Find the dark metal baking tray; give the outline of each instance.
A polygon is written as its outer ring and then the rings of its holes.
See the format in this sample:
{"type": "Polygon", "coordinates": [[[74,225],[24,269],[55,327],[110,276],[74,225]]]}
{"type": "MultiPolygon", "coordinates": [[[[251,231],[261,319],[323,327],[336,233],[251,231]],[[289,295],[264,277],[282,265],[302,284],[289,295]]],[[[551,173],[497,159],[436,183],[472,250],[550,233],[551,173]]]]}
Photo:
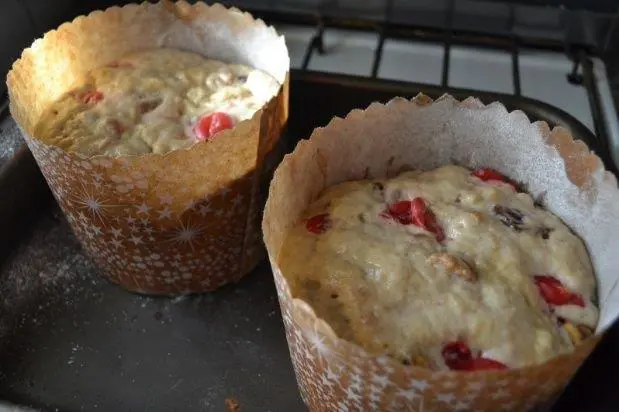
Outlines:
{"type": "MultiPolygon", "coordinates": [[[[128,293],[98,277],[97,270],[81,249],[55,204],[27,149],[18,152],[0,173],[0,366],[0,400],[48,411],[225,411],[225,399],[236,398],[243,411],[303,411],[290,361],[270,270],[266,262],[239,283],[209,294],[171,299],[146,297],[128,293]]],[[[363,108],[373,101],[386,101],[397,95],[412,97],[420,91],[434,98],[446,92],[459,98],[475,95],[485,102],[501,100],[511,109],[521,108],[533,119],[543,119],[566,127],[597,150],[602,150],[589,130],[568,114],[540,102],[507,95],[374,80],[312,72],[292,72],[290,115],[286,137],[289,151],[299,137],[308,137],[313,127],[325,125],[335,115],[344,115],[353,108],[363,108]]],[[[614,326],[552,410],[610,411],[619,409],[619,396],[613,385],[619,370],[619,326],[614,326]]]]}

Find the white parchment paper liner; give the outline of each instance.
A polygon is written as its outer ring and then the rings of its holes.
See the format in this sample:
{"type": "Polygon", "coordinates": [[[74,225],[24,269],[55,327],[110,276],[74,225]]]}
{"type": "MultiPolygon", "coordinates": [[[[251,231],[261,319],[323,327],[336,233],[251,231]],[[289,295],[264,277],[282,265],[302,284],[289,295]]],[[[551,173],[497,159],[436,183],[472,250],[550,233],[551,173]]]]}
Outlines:
{"type": "Polygon", "coordinates": [[[273,164],[271,157],[276,156],[280,134],[288,116],[288,82],[289,58],[284,39],[271,27],[236,9],[227,9],[219,4],[211,5],[163,1],[155,4],[146,2],[97,11],[64,24],[33,43],[15,63],[7,78],[11,112],[24,134],[26,141],[64,213],[81,243],[110,279],[133,291],[156,294],[172,294],[208,291],[228,282],[237,280],[252,269],[262,257],[260,225],[261,207],[267,193],[260,193],[261,181],[269,178],[268,164],[273,164]],[[211,142],[200,142],[190,148],[159,155],[111,157],[102,156],[86,157],[49,146],[32,134],[42,111],[91,69],[110,63],[128,52],[157,47],[170,47],[197,52],[207,57],[256,67],[270,73],[281,85],[275,96],[251,118],[224,132],[211,142]]]}
{"type": "Polygon", "coordinates": [[[303,399],[312,411],[370,410],[375,411],[476,411],[525,410],[546,402],[560,391],[597,343],[601,335],[617,316],[619,309],[619,254],[616,250],[619,238],[619,193],[615,177],[604,170],[601,162],[581,141],[576,141],[562,128],[550,129],[545,122],[531,123],[521,111],[508,113],[502,104],[494,103],[486,106],[472,98],[459,102],[447,95],[433,102],[424,95],[409,101],[398,97],[385,105],[376,103],[363,110],[353,110],[345,119],[335,118],[324,128],[316,129],[309,140],[300,142],[294,152],[286,157],[276,171],[270,190],[263,221],[263,233],[275,279],[292,360],[303,399]],[[482,166],[495,168],[526,185],[533,196],[544,194],[546,206],[559,216],[583,238],[590,252],[598,280],[601,316],[596,335],[579,346],[574,353],[559,356],[544,364],[513,370],[475,372],[433,371],[413,366],[405,366],[387,356],[372,356],[355,344],[339,339],[329,325],[317,316],[308,304],[292,296],[285,277],[278,267],[278,255],[286,232],[300,217],[305,208],[327,187],[346,180],[390,176],[404,169],[430,169],[453,162],[473,168],[482,166]]]}

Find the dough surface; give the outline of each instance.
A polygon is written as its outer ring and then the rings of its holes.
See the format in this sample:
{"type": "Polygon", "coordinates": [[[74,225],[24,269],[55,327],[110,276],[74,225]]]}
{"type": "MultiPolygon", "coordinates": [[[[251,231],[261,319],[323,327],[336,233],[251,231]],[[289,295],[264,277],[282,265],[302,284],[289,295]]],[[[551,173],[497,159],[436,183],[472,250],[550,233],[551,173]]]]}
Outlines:
{"type": "Polygon", "coordinates": [[[591,263],[583,242],[558,218],[535,203],[530,195],[517,191],[509,181],[481,178],[467,169],[452,165],[425,172],[406,172],[392,179],[348,182],[329,188],[306,211],[302,221],[290,231],[278,259],[282,272],[289,282],[293,295],[310,303],[319,316],[327,321],[340,337],[357,343],[372,353],[387,353],[406,364],[413,363],[436,369],[462,369],[513,368],[542,362],[571,348],[595,329],[599,317],[595,302],[596,284],[591,263]],[[453,356],[473,359],[462,363],[453,356]]]}
{"type": "Polygon", "coordinates": [[[232,125],[252,117],[279,89],[277,81],[262,71],[245,66],[207,59],[197,54],[174,49],[162,49],[147,50],[127,55],[105,66],[90,71],[76,87],[62,96],[48,108],[37,125],[36,135],[48,143],[72,152],[77,152],[87,155],[136,155],[152,153],[160,154],[190,146],[197,142],[196,126],[200,119],[216,112],[222,112],[229,116],[232,125]]]}

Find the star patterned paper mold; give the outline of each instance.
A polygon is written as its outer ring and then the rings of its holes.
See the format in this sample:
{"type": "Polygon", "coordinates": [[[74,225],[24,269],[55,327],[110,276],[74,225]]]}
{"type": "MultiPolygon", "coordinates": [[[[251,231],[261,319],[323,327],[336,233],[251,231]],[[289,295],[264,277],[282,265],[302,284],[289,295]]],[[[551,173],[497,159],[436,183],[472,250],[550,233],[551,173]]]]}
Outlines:
{"type": "MultiPolygon", "coordinates": [[[[89,159],[76,155],[65,155],[61,149],[48,146],[35,139],[27,137],[28,144],[68,222],[86,250],[112,280],[134,291],[148,293],[164,291],[168,294],[185,293],[212,290],[232,280],[238,280],[244,272],[253,269],[261,256],[260,232],[250,235],[245,251],[242,246],[246,235],[246,223],[252,206],[251,219],[259,219],[261,208],[244,199],[252,194],[254,177],[251,175],[213,193],[195,198],[182,189],[180,194],[162,193],[150,196],[147,174],[136,172],[123,159],[89,159]],[[123,188],[118,194],[118,182],[122,182],[123,188]]],[[[254,194],[264,196],[259,190],[254,194]]]]}
{"type": "Polygon", "coordinates": [[[216,4],[161,1],[155,4],[146,2],[94,12],[59,27],[33,43],[15,63],[7,78],[11,111],[56,199],[80,242],[108,278],[130,290],[143,293],[170,295],[211,291],[226,283],[236,281],[253,269],[264,255],[261,241],[260,220],[269,180],[281,154],[281,134],[288,117],[288,84],[289,58],[284,39],[272,28],[248,14],[216,4]],[[102,66],[129,52],[151,47],[179,47],[216,59],[238,62],[264,70],[280,83],[280,89],[252,118],[220,133],[216,139],[162,155],[108,157],[104,156],[86,157],[47,145],[33,135],[38,118],[48,103],[71,87],[72,82],[94,67],[102,66]]]}
{"type": "Polygon", "coordinates": [[[58,148],[48,147],[33,139],[28,139],[28,143],[70,225],[86,250],[112,280],[134,291],[144,292],[164,290],[168,293],[183,293],[215,289],[240,272],[240,265],[244,260],[242,248],[246,218],[250,206],[245,202],[235,201],[251,191],[251,177],[243,179],[205,199],[192,199],[192,205],[188,207],[186,200],[173,194],[163,194],[149,197],[149,187],[144,175],[118,165],[119,161],[113,159],[105,164],[76,156],[64,156],[58,148]],[[118,182],[122,182],[123,189],[117,194],[118,182]],[[182,208],[173,207],[181,202],[182,208]]]}
{"type": "Polygon", "coordinates": [[[616,243],[619,230],[619,193],[616,178],[604,170],[598,158],[561,128],[550,129],[544,122],[533,123],[521,112],[510,113],[499,103],[484,105],[474,98],[460,102],[449,96],[433,101],[424,95],[410,101],[398,97],[385,105],[376,103],[364,110],[354,110],[344,119],[335,118],[326,127],[315,130],[309,140],[300,142],[292,154],[286,156],[276,171],[270,189],[262,227],[276,286],[290,353],[302,398],[311,411],[475,411],[523,411],[547,405],[565,386],[571,377],[600,340],[603,332],[617,317],[619,307],[607,304],[614,298],[603,299],[617,292],[619,256],[604,245],[616,243]],[[545,363],[524,368],[474,372],[438,371],[402,364],[384,355],[372,355],[356,344],[339,338],[328,324],[317,316],[309,304],[292,296],[286,278],[278,266],[278,256],[288,230],[298,222],[303,211],[326,187],[348,180],[392,175],[403,169],[427,169],[454,162],[472,167],[482,165],[499,169],[527,184],[532,193],[546,193],[546,205],[579,234],[589,248],[598,281],[601,310],[607,320],[600,323],[596,335],[576,347],[574,352],[561,354],[545,363]],[[354,150],[356,157],[345,156],[354,150]]]}

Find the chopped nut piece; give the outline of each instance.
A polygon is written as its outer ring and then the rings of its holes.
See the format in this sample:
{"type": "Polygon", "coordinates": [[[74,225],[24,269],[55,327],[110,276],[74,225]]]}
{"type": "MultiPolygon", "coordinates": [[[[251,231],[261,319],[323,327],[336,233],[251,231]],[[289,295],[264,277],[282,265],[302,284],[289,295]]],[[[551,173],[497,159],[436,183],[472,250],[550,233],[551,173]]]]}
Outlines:
{"type": "Polygon", "coordinates": [[[149,100],[144,100],[138,103],[138,110],[140,114],[144,114],[152,111],[156,108],[162,103],[161,99],[153,99],[149,100]]]}
{"type": "Polygon", "coordinates": [[[427,262],[435,266],[442,266],[447,272],[452,273],[466,281],[473,282],[477,280],[477,276],[467,263],[457,257],[444,252],[441,252],[432,254],[428,257],[427,262]]]}
{"type": "Polygon", "coordinates": [[[379,182],[373,182],[372,185],[372,191],[373,195],[377,197],[380,201],[384,200],[385,194],[385,189],[383,183],[379,182]]]}
{"type": "Polygon", "coordinates": [[[570,322],[565,322],[562,326],[566,331],[574,344],[577,345],[593,334],[592,329],[585,325],[576,325],[570,322]]]}
{"type": "Polygon", "coordinates": [[[520,231],[524,229],[524,214],[520,210],[503,206],[498,204],[494,206],[493,210],[499,219],[504,225],[513,229],[516,231],[520,231]]]}
{"type": "Polygon", "coordinates": [[[545,227],[541,227],[537,229],[537,233],[545,240],[549,239],[550,235],[550,233],[554,230],[551,228],[545,227]]]}
{"type": "Polygon", "coordinates": [[[574,344],[579,344],[581,341],[580,333],[578,329],[571,323],[567,322],[562,325],[562,326],[568,334],[570,338],[574,344]]]}
{"type": "Polygon", "coordinates": [[[582,337],[583,335],[583,340],[593,335],[594,334],[594,330],[591,328],[585,325],[582,325],[582,324],[578,326],[578,328],[581,334],[582,337]]]}
{"type": "Polygon", "coordinates": [[[377,316],[372,312],[367,312],[369,313],[365,313],[360,316],[360,320],[361,324],[365,325],[370,324],[376,324],[378,320],[377,316]]]}
{"type": "Polygon", "coordinates": [[[413,358],[412,363],[416,366],[428,368],[430,367],[430,365],[426,358],[423,357],[418,355],[413,358]]]}
{"type": "Polygon", "coordinates": [[[483,213],[474,211],[475,212],[471,212],[471,216],[475,221],[479,223],[483,221],[484,217],[484,215],[483,213]]]}

